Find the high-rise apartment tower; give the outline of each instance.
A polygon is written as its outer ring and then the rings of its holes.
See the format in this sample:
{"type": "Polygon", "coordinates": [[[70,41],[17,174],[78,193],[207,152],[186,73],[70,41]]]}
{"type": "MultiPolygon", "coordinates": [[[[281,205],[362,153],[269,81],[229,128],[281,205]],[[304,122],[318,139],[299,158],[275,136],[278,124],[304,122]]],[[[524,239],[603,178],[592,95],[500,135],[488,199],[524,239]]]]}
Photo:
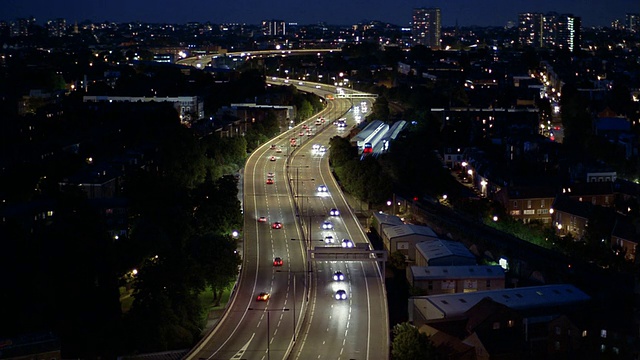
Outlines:
{"type": "Polygon", "coordinates": [[[414,44],[420,44],[428,47],[432,49],[440,49],[441,43],[441,13],[439,8],[413,8],[412,23],[412,35],[414,44]]]}

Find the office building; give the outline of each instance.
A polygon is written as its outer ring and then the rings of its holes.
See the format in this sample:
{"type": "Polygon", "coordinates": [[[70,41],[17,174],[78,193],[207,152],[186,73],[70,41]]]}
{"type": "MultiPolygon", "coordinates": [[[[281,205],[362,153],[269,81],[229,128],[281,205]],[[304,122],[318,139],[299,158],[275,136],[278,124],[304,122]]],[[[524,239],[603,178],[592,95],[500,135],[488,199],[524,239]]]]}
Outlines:
{"type": "Polygon", "coordinates": [[[420,44],[433,49],[440,49],[441,37],[441,12],[439,8],[418,8],[413,9],[412,24],[412,33],[414,45],[420,44]]]}

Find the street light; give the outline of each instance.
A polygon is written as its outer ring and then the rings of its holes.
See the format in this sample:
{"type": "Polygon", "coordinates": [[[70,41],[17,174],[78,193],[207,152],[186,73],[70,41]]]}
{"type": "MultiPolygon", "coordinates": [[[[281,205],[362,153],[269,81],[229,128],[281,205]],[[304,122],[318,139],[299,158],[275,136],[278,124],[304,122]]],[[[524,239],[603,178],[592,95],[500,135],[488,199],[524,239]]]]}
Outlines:
{"type": "MultiPolygon", "coordinates": [[[[305,290],[306,288],[306,271],[290,271],[276,270],[276,272],[280,272],[281,273],[285,272],[288,273],[293,274],[293,340],[295,343],[296,339],[296,298],[297,300],[296,291],[296,276],[294,276],[298,273],[305,273],[305,290]]],[[[294,240],[296,239],[291,239],[294,240]]]]}
{"type": "Polygon", "coordinates": [[[270,360],[270,339],[271,341],[270,334],[270,312],[275,311],[289,311],[289,309],[288,308],[276,309],[269,309],[265,308],[265,309],[252,308],[248,308],[248,310],[257,311],[263,311],[267,313],[267,359],[270,360]]]}

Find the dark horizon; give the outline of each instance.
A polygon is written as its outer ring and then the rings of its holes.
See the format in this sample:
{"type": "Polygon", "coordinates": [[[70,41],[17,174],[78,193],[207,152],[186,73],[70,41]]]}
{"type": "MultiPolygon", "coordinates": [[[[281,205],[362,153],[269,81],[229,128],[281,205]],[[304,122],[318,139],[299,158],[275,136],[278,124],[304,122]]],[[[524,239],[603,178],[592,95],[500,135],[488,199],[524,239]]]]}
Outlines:
{"type": "Polygon", "coordinates": [[[60,0],[54,9],[47,0],[9,0],[0,10],[0,20],[10,21],[19,18],[35,17],[38,24],[57,18],[65,18],[69,23],[86,21],[99,22],[107,21],[119,23],[133,22],[178,24],[192,22],[260,24],[261,20],[278,19],[291,23],[306,25],[322,22],[332,25],[350,25],[358,22],[376,20],[404,27],[410,25],[412,8],[421,7],[437,7],[441,9],[443,26],[504,26],[510,21],[516,23],[518,14],[525,12],[547,12],[569,13],[582,18],[582,26],[609,26],[614,19],[624,21],[626,13],[640,13],[640,4],[635,0],[594,1],[584,0],[541,0],[531,4],[504,0],[488,0],[481,2],[470,0],[460,0],[454,4],[444,0],[402,2],[398,4],[381,0],[359,1],[348,3],[334,1],[305,3],[291,0],[282,0],[271,3],[249,0],[216,4],[203,3],[196,0],[185,0],[179,4],[173,3],[160,4],[147,0],[132,2],[114,0],[106,4],[71,0],[60,0]]]}

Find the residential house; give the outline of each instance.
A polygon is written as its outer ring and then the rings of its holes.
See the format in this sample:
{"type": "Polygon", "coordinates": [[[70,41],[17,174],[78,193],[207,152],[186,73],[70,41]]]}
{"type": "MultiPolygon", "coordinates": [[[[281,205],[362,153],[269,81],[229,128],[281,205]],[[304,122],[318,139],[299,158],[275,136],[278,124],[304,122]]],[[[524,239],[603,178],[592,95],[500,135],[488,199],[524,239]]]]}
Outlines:
{"type": "Polygon", "coordinates": [[[121,191],[122,175],[122,171],[107,163],[91,163],[76,173],[60,182],[60,186],[77,186],[85,193],[88,199],[113,198],[118,196],[121,191]]]}
{"type": "Polygon", "coordinates": [[[545,224],[551,224],[552,220],[552,215],[551,210],[553,202],[555,198],[555,192],[553,189],[540,187],[536,188],[521,188],[505,187],[496,193],[495,200],[502,204],[508,214],[515,219],[520,220],[525,223],[533,221],[539,221],[545,224]]]}
{"type": "Polygon", "coordinates": [[[610,241],[612,249],[618,254],[622,252],[627,260],[635,263],[638,243],[640,239],[636,225],[632,222],[630,218],[618,214],[613,228],[610,241]]]}
{"type": "Polygon", "coordinates": [[[610,207],[614,205],[614,183],[610,181],[604,182],[592,182],[576,183],[562,189],[563,194],[564,194],[570,198],[583,202],[589,202],[595,205],[610,207]]]}
{"type": "Polygon", "coordinates": [[[591,214],[594,205],[590,202],[585,202],[571,199],[566,196],[557,196],[552,206],[553,214],[553,225],[556,229],[558,235],[563,237],[569,234],[576,240],[582,239],[586,233],[589,218],[591,214]]]}

